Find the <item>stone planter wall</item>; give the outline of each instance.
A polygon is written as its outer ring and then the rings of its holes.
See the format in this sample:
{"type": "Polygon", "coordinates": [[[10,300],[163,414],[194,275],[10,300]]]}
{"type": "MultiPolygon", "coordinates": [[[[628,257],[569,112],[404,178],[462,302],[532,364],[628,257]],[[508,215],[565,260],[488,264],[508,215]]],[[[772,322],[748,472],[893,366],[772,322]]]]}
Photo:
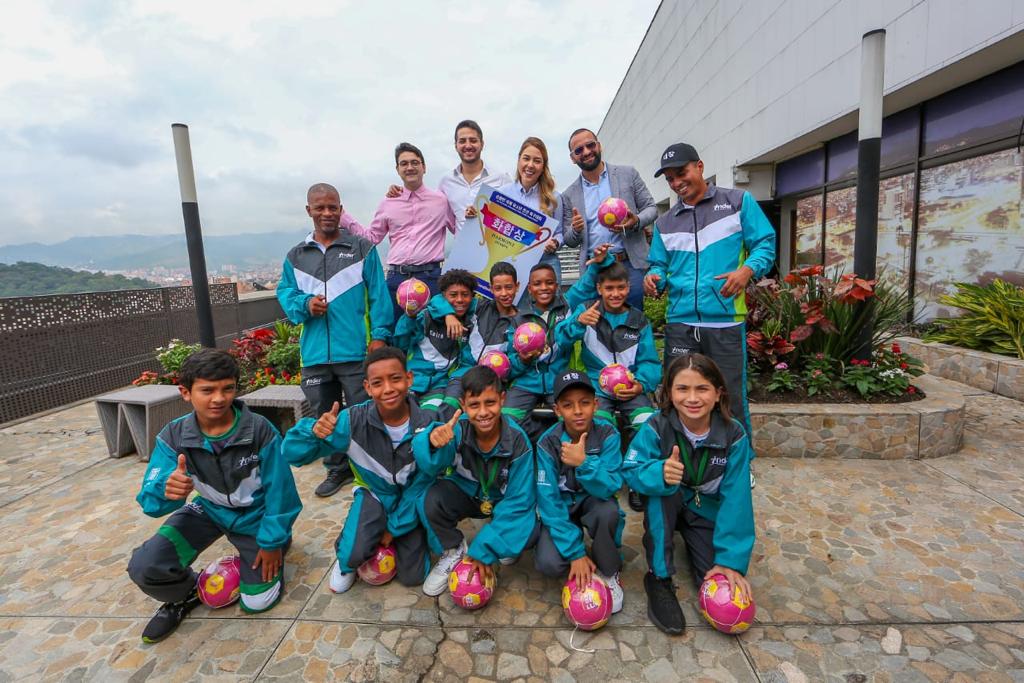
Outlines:
{"type": "Polygon", "coordinates": [[[1024,360],[1001,355],[967,349],[951,345],[932,342],[925,342],[918,338],[905,337],[897,339],[904,351],[922,360],[928,368],[929,374],[963,383],[988,392],[1019,400],[1024,402],[1024,360]]]}
{"type": "Polygon", "coordinates": [[[899,404],[783,404],[751,403],[750,408],[756,454],[760,457],[907,459],[940,457],[958,452],[962,440],[965,401],[960,393],[946,386],[941,379],[925,375],[914,381],[928,396],[922,401],[899,404]]]}

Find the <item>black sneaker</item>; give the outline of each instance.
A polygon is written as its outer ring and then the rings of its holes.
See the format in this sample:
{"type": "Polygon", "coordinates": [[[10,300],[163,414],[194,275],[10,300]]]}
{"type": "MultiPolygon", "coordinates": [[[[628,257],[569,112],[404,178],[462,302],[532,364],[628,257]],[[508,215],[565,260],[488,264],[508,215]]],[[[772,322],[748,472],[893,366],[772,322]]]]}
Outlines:
{"type": "Polygon", "coordinates": [[[319,497],[328,497],[333,495],[338,492],[343,485],[355,479],[350,467],[339,468],[329,469],[325,478],[315,489],[315,495],[319,497]]]}
{"type": "Polygon", "coordinates": [[[182,601],[166,603],[162,605],[148,623],[142,634],[142,642],[151,644],[161,641],[173,633],[184,619],[200,602],[198,595],[194,593],[189,597],[182,601]]]}
{"type": "Polygon", "coordinates": [[[628,493],[628,505],[633,511],[640,512],[644,511],[643,501],[640,494],[634,490],[630,489],[628,493]]]}
{"type": "Polygon", "coordinates": [[[648,600],[648,616],[652,623],[665,633],[672,635],[682,634],[685,627],[685,618],[675,593],[675,588],[670,578],[659,579],[649,572],[644,576],[644,585],[648,600]]]}

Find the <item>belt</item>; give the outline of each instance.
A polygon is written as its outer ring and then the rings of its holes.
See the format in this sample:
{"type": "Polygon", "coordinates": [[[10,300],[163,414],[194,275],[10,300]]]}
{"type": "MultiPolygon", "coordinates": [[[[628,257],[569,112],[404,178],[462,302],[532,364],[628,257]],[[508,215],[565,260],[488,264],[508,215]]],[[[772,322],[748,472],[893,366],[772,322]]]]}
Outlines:
{"type": "Polygon", "coordinates": [[[429,263],[412,265],[408,264],[390,265],[388,271],[389,273],[407,274],[422,273],[440,267],[441,262],[439,261],[429,263]]]}

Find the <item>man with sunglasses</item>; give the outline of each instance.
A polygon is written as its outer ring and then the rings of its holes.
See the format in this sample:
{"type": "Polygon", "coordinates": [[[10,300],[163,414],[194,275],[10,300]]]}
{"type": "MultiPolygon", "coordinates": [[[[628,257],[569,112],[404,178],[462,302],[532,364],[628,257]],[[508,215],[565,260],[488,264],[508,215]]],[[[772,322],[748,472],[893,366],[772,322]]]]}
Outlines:
{"type": "Polygon", "coordinates": [[[573,132],[569,140],[570,160],[581,169],[580,176],[562,193],[563,205],[562,222],[566,246],[581,248],[580,258],[581,273],[596,246],[607,243],[613,244],[610,253],[625,266],[629,274],[630,291],[627,300],[628,304],[642,310],[643,304],[643,278],[648,267],[647,254],[649,248],[644,229],[657,219],[657,208],[655,202],[638,172],[633,167],[608,164],[602,160],[601,146],[595,134],[588,129],[582,128],[573,132]],[[625,201],[629,209],[627,217],[622,223],[612,226],[603,226],[596,215],[601,202],[614,196],[625,201]]]}
{"type": "Polygon", "coordinates": [[[397,196],[388,196],[380,203],[368,229],[346,214],[341,223],[351,231],[379,244],[386,235],[390,235],[390,246],[387,256],[387,286],[391,299],[396,323],[405,312],[397,304],[396,293],[400,284],[412,276],[426,283],[433,295],[439,292],[437,286],[444,254],[446,231],[455,234],[458,223],[443,192],[428,188],[423,181],[427,166],[420,148],[403,141],[395,149],[396,170],[404,186],[397,196]]]}

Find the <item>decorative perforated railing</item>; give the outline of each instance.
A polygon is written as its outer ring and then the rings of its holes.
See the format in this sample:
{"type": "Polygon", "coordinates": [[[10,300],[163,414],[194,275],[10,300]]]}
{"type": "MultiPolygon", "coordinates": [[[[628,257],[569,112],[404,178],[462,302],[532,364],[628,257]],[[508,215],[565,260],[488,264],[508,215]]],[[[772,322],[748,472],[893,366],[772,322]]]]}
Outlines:
{"type": "MultiPolygon", "coordinates": [[[[198,342],[198,329],[192,287],[167,288],[0,299],[0,424],[9,421],[125,386],[146,369],[159,369],[153,351],[175,337],[190,343],[198,342]]],[[[215,331],[218,345],[224,347],[240,332],[239,303],[235,284],[215,284],[210,286],[215,331]]]]}

